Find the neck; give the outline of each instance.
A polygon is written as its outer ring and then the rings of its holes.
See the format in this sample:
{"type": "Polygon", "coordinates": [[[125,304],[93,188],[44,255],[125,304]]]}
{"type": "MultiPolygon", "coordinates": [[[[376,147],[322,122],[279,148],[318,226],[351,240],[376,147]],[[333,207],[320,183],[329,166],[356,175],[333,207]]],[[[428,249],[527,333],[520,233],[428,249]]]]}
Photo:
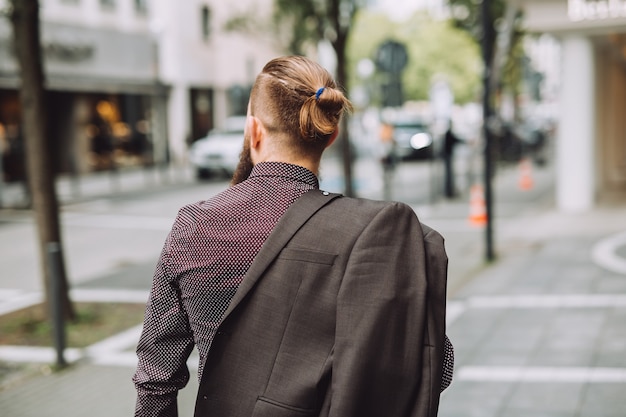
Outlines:
{"type": "Polygon", "coordinates": [[[278,162],[301,166],[307,169],[312,172],[317,176],[319,176],[320,160],[313,161],[307,158],[290,158],[268,157],[270,158],[254,161],[255,164],[263,162],[278,162]]]}
{"type": "Polygon", "coordinates": [[[259,147],[251,149],[251,156],[254,164],[265,162],[279,162],[302,166],[317,175],[319,174],[320,161],[321,155],[318,157],[307,155],[303,155],[290,149],[284,140],[278,140],[266,135],[265,139],[259,147]]]}

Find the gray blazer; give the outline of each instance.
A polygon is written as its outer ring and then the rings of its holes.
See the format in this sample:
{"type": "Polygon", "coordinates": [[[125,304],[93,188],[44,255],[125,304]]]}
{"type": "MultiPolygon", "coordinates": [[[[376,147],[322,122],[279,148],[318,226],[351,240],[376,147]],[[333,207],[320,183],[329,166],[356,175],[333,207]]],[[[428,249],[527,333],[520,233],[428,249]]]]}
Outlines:
{"type": "Polygon", "coordinates": [[[285,214],[259,253],[226,312],[208,354],[199,388],[195,416],[238,417],[302,417],[306,416],[363,417],[436,416],[438,410],[444,351],[447,260],[442,236],[421,224],[410,207],[404,204],[348,198],[315,190],[305,194],[285,214]]]}

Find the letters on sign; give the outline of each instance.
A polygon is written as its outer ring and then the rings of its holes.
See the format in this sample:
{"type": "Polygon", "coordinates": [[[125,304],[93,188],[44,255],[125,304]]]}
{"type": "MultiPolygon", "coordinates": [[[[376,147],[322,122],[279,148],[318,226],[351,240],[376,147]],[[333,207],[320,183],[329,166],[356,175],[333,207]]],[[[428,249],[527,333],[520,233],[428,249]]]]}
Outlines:
{"type": "Polygon", "coordinates": [[[571,21],[596,20],[602,20],[615,18],[626,17],[626,0],[568,0],[568,15],[571,21]]]}

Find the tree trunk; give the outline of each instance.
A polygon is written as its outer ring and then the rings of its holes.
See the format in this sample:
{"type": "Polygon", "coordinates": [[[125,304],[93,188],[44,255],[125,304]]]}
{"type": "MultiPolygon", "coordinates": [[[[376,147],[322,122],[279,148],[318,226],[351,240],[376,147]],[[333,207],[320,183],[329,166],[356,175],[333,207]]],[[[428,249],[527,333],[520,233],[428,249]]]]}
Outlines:
{"type": "MultiPolygon", "coordinates": [[[[352,173],[353,152],[349,137],[349,126],[347,117],[343,117],[340,129],[340,139],[342,155],[344,179],[345,179],[345,195],[350,197],[355,196],[355,193],[353,185],[353,171],[352,173]]],[[[338,44],[336,48],[337,56],[337,83],[344,89],[346,85],[346,67],[345,42],[340,48],[338,44]]]]}
{"type": "MultiPolygon", "coordinates": [[[[332,43],[333,49],[335,50],[337,62],[336,76],[336,80],[341,88],[347,88],[346,51],[346,47],[349,28],[343,28],[340,17],[340,0],[335,0],[331,6],[331,21],[334,27],[336,35],[336,39],[332,43]]],[[[349,131],[349,126],[347,117],[343,117],[340,128],[339,141],[341,148],[345,186],[344,194],[349,197],[355,197],[355,191],[353,185],[353,172],[352,168],[353,156],[353,151],[351,147],[349,131]]]]}
{"type": "Polygon", "coordinates": [[[47,118],[45,102],[44,77],[40,40],[39,7],[39,0],[11,0],[12,11],[11,20],[13,31],[15,51],[21,76],[20,97],[22,112],[22,122],[26,151],[27,175],[38,232],[39,246],[46,305],[50,307],[52,301],[50,295],[54,278],[61,289],[61,302],[64,309],[65,316],[70,319],[75,316],[69,297],[69,290],[63,262],[58,202],[56,194],[53,168],[47,144],[47,118]],[[51,245],[55,245],[61,256],[57,261],[57,274],[51,274],[51,264],[48,252],[51,245]]]}

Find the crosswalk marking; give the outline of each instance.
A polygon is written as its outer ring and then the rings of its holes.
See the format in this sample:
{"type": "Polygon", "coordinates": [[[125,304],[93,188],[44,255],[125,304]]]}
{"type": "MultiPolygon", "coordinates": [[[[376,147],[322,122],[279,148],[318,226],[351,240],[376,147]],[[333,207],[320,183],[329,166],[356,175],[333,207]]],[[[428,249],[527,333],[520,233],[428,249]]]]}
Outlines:
{"type": "Polygon", "coordinates": [[[536,294],[534,295],[489,296],[476,296],[468,298],[465,303],[468,308],[493,308],[497,309],[502,308],[603,308],[626,307],[626,295],[616,294],[558,294],[542,295],[536,294]]]}
{"type": "Polygon", "coordinates": [[[626,383],[626,368],[584,367],[508,367],[486,366],[464,366],[457,370],[454,377],[455,381],[494,382],[546,382],[569,383],[626,383]]]}

